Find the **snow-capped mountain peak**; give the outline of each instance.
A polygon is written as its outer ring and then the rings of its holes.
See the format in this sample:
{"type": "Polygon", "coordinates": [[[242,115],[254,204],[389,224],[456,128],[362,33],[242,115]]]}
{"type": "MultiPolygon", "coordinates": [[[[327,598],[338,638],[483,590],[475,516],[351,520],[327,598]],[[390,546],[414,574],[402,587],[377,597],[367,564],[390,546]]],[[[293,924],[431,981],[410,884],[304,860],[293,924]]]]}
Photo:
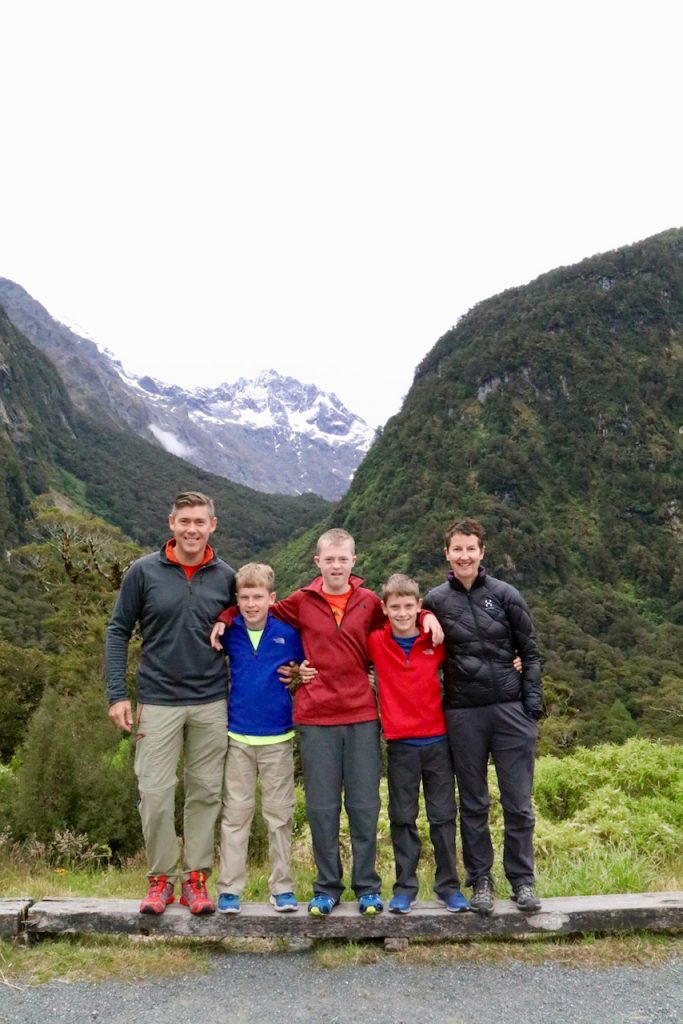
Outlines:
{"type": "Polygon", "coordinates": [[[149,430],[162,446],[206,468],[259,489],[292,492],[312,490],[332,498],[341,496],[348,486],[355,469],[372,442],[374,431],[365,421],[351,413],[335,395],[272,370],[264,370],[252,379],[242,377],[233,383],[226,382],[213,387],[186,389],[146,376],[127,375],[120,363],[115,363],[118,373],[128,387],[134,388],[149,408],[150,418],[149,430]],[[276,458],[276,465],[268,466],[268,457],[276,458]]]}

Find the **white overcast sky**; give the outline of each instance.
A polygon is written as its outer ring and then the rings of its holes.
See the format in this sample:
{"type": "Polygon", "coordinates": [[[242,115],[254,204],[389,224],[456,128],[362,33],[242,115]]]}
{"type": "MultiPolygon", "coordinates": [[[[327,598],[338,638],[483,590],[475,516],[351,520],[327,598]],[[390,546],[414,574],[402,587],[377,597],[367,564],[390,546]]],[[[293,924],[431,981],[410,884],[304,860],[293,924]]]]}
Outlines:
{"type": "Polygon", "coordinates": [[[681,71],[682,4],[673,0],[490,2],[375,0],[221,0],[134,0],[0,0],[0,274],[21,284],[52,313],[113,351],[129,370],[189,386],[218,384],[272,368],[332,391],[374,426],[398,411],[418,363],[441,335],[476,302],[551,269],[683,224],[681,71]]]}

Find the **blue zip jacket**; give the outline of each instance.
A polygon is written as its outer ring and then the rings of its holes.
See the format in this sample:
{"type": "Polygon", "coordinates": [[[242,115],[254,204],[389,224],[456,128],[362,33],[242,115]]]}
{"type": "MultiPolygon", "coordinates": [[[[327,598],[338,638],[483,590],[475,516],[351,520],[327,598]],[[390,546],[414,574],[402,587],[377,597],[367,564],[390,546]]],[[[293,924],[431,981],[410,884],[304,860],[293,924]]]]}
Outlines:
{"type": "Polygon", "coordinates": [[[298,630],[276,619],[269,613],[258,648],[254,649],[242,616],[236,616],[232,627],[225,632],[222,642],[230,663],[230,687],[228,707],[228,727],[231,732],[251,736],[279,736],[293,729],[292,700],[289,692],[277,673],[278,667],[291,661],[301,662],[305,658],[298,630]]]}

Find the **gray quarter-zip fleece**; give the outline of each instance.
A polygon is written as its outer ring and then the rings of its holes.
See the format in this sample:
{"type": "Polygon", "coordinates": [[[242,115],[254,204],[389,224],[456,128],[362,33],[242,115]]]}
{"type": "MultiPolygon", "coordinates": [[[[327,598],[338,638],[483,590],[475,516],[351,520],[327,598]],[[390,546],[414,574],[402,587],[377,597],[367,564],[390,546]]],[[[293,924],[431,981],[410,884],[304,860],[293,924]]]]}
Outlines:
{"type": "Polygon", "coordinates": [[[209,642],[210,630],[222,610],[235,601],[235,573],[227,563],[215,556],[196,570],[191,580],[187,579],[182,566],[169,560],[163,547],[160,551],[137,559],[127,571],[108,627],[105,658],[107,698],[110,704],[128,698],[126,675],[129,642],[135,626],[139,623],[142,636],[142,651],[137,676],[137,704],[170,705],[188,705],[214,702],[226,696],[227,674],[224,653],[213,650],[209,642]]]}

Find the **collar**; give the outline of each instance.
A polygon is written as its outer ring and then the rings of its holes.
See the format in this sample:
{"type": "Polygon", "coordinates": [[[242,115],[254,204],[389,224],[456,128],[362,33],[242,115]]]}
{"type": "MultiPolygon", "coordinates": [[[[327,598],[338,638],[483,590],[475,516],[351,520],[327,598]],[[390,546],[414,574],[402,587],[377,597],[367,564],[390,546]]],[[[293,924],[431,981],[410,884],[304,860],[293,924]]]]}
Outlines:
{"type": "MultiPolygon", "coordinates": [[[[460,582],[455,575],[452,569],[449,569],[447,576],[447,580],[452,588],[461,592],[467,593],[467,589],[460,582]]],[[[477,589],[485,584],[487,572],[484,566],[480,565],[478,569],[477,577],[475,579],[470,590],[477,589]]]]}
{"type": "MultiPolygon", "coordinates": [[[[163,551],[169,562],[179,565],[184,566],[178,558],[175,551],[176,543],[175,538],[170,538],[165,545],[163,551]]],[[[196,570],[207,564],[214,559],[215,555],[211,545],[207,544],[205,550],[202,561],[196,565],[186,567],[196,570]]]]}
{"type": "MultiPolygon", "coordinates": [[[[322,594],[322,576],[320,575],[313,579],[310,583],[302,588],[302,590],[311,591],[322,594]]],[[[350,577],[349,582],[352,592],[354,592],[361,587],[364,581],[363,579],[352,574],[350,577]]],[[[332,595],[335,596],[344,596],[342,595],[332,595]]]]}

